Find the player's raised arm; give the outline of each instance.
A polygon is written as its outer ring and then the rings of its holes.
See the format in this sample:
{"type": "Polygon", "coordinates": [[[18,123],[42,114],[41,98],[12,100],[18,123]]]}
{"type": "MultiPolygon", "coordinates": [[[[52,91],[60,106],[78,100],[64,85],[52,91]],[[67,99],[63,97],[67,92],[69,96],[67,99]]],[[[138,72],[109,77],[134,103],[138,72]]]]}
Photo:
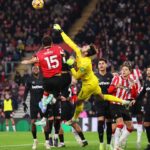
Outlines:
{"type": "Polygon", "coordinates": [[[38,58],[37,57],[33,57],[30,59],[21,61],[21,64],[26,64],[24,65],[31,64],[39,62],[38,58]]]}
{"type": "Polygon", "coordinates": [[[77,57],[80,57],[81,56],[81,52],[79,47],[77,47],[79,46],[75,44],[66,34],[61,28],[58,24],[54,24],[53,28],[58,31],[60,31],[62,37],[65,43],[71,47],[75,52],[77,57]]]}

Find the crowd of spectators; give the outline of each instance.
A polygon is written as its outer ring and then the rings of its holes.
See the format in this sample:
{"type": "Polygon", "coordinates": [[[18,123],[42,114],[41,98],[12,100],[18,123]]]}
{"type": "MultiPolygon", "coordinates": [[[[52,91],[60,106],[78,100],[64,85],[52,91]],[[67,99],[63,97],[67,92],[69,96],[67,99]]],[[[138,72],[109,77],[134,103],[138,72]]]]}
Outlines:
{"type": "Polygon", "coordinates": [[[148,0],[99,0],[96,8],[82,29],[78,33],[75,38],[75,41],[80,45],[94,43],[96,44],[100,51],[100,56],[102,55],[109,60],[111,65],[117,70],[118,70],[123,61],[128,60],[132,61],[134,66],[138,66],[142,69],[149,64],[150,56],[150,20],[150,1],[148,0]]]}
{"type": "MultiPolygon", "coordinates": [[[[0,0],[0,23],[1,21],[0,28],[0,75],[4,70],[5,62],[15,61],[19,61],[26,51],[30,51],[37,50],[40,46],[41,42],[41,38],[42,38],[44,34],[51,34],[51,30],[54,23],[58,23],[64,28],[65,32],[73,22],[79,17],[80,17],[83,7],[87,4],[89,0],[84,0],[84,2],[79,0],[46,0],[45,4],[44,9],[39,10],[35,10],[32,6],[32,1],[30,0],[0,0]]],[[[8,66],[8,72],[10,69],[9,68],[8,66]]]]}
{"type": "Polygon", "coordinates": [[[19,103],[21,102],[24,91],[24,84],[28,74],[25,73],[22,77],[17,71],[14,78],[8,80],[7,74],[12,73],[12,66],[14,67],[18,63],[14,63],[21,59],[27,51],[38,50],[41,44],[41,38],[46,34],[51,34],[52,30],[51,30],[54,23],[59,23],[63,28],[66,32],[72,23],[78,18],[79,18],[83,9],[90,0],[79,1],[81,0],[45,0],[44,9],[39,10],[35,10],[32,6],[32,0],[0,0],[0,23],[1,21],[0,28],[0,100],[4,100],[4,95],[8,90],[13,100],[15,109],[17,109],[19,103]]]}

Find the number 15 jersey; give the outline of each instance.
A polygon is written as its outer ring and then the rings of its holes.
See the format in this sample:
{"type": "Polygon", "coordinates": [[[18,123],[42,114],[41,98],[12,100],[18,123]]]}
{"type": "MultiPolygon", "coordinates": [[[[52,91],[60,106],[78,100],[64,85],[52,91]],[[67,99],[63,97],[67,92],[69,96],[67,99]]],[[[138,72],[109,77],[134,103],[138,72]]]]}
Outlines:
{"type": "Polygon", "coordinates": [[[36,56],[39,60],[39,65],[41,69],[43,77],[45,78],[49,78],[55,76],[56,74],[60,74],[62,70],[62,58],[63,50],[60,46],[56,45],[52,45],[50,48],[50,46],[42,49],[38,52],[37,52],[36,56]]]}

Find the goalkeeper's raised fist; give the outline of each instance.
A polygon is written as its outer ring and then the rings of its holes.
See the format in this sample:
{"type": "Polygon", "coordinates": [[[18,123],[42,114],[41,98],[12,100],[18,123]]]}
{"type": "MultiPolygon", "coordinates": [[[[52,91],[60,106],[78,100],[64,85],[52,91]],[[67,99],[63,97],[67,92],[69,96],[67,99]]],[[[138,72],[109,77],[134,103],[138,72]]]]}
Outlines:
{"type": "Polygon", "coordinates": [[[53,30],[54,29],[58,31],[62,31],[62,30],[59,24],[54,24],[53,26],[53,30]]]}

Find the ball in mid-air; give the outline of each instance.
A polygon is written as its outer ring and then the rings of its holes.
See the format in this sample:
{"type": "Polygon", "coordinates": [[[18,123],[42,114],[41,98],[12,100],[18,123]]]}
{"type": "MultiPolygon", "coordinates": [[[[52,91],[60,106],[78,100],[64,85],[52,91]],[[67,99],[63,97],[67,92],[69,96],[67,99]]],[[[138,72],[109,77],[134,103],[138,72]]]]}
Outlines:
{"type": "Polygon", "coordinates": [[[36,9],[42,9],[44,6],[44,1],[42,0],[33,0],[32,3],[33,8],[36,9]]]}

